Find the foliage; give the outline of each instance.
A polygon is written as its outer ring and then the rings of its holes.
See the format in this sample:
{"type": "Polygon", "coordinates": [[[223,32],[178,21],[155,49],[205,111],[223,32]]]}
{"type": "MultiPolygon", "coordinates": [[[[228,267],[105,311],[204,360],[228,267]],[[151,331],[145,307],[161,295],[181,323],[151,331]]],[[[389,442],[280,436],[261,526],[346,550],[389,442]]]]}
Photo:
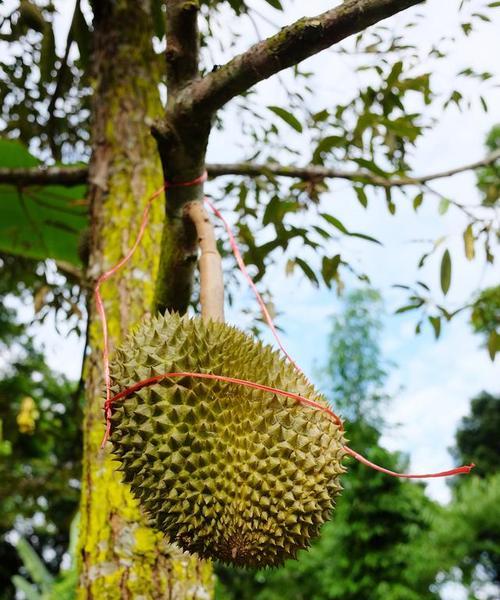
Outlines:
{"type": "MultiPolygon", "coordinates": [[[[297,66],[282,80],[282,94],[269,106],[258,93],[250,92],[216,116],[216,125],[222,135],[241,127],[241,139],[248,141],[243,157],[264,162],[279,160],[360,171],[349,182],[352,201],[366,208],[381,198],[390,215],[410,201],[418,218],[421,205],[435,203],[438,214],[453,210],[466,218],[463,234],[465,257],[487,264],[493,263],[497,233],[498,165],[478,171],[479,202],[467,207],[458,199],[444,197],[426,183],[397,188],[373,183],[373,176],[387,180],[412,174],[412,151],[430,126],[446,111],[466,109],[473,101],[488,110],[489,94],[495,83],[491,74],[466,68],[457,75],[457,89],[439,90],[432,72],[438,62],[446,59],[451,38],[438,40],[432,47],[417,48],[406,36],[426,23],[418,14],[396,29],[373,28],[337,49],[359,80],[359,88],[347,99],[344,89],[330,94],[326,105],[319,105],[318,82],[323,80],[297,66]],[[477,83],[470,99],[459,83],[468,79],[477,83]]],[[[77,491],[68,484],[78,477],[80,408],[68,381],[50,372],[31,339],[6,306],[0,306],[0,338],[16,350],[0,384],[0,393],[6,398],[1,406],[0,471],[5,490],[0,497],[2,534],[16,524],[16,514],[31,533],[34,512],[45,514],[45,525],[30,536],[33,546],[55,548],[57,562],[65,545],[69,516],[74,509],[77,491]]],[[[13,140],[0,143],[0,166],[35,166],[39,164],[88,162],[89,150],[91,15],[84,15],[77,0],[65,47],[56,51],[54,34],[55,12],[53,0],[19,0],[0,21],[0,51],[9,42],[8,58],[0,75],[0,121],[5,135],[13,140]]],[[[419,486],[393,480],[353,465],[345,497],[352,500],[339,505],[336,524],[328,527],[317,546],[322,566],[308,564],[311,554],[265,581],[279,593],[294,577],[305,586],[316,580],[317,568],[338,597],[425,598],[437,564],[431,562],[420,578],[412,576],[411,564],[426,564],[426,551],[416,563],[409,553],[426,524],[425,503],[419,486]],[[388,575],[384,584],[377,580],[381,570],[388,575]],[[372,550],[383,543],[380,555],[372,550]],[[352,555],[357,570],[347,561],[352,555]]],[[[287,272],[298,271],[313,284],[342,289],[345,279],[368,280],[344,242],[350,237],[369,244],[381,242],[338,216],[335,203],[319,212],[318,206],[329,186],[324,179],[311,178],[287,184],[263,170],[255,180],[233,178],[213,188],[213,194],[224,208],[235,211],[236,230],[246,259],[263,286],[269,265],[284,253],[287,272]]],[[[50,258],[79,267],[78,240],[88,218],[81,188],[1,186],[0,218],[2,262],[15,291],[33,297],[41,319],[50,310],[61,311],[81,325],[80,287],[74,279],[52,280],[55,267],[44,260],[50,258]]],[[[344,368],[330,373],[336,378],[349,374],[361,389],[356,399],[351,435],[358,448],[389,466],[399,459],[380,448],[376,420],[378,403],[384,396],[385,366],[373,362],[377,336],[354,348],[367,359],[355,374],[349,347],[342,347],[344,368]]],[[[230,56],[246,36],[245,23],[250,19],[257,31],[272,20],[242,0],[207,0],[202,2],[202,74],[216,69],[221,56],[230,56]],[[235,19],[227,36],[227,12],[235,19]]],[[[419,330],[425,321],[439,338],[442,326],[463,308],[452,308],[453,284],[458,272],[446,237],[427,242],[417,268],[437,259],[443,301],[436,301],[430,284],[422,281],[402,286],[410,298],[398,311],[421,310],[419,330]]],[[[462,1],[459,6],[459,35],[468,36],[474,28],[487,26],[488,14],[499,2],[462,1]]],[[[489,295],[476,303],[472,318],[479,331],[488,334],[490,354],[497,350],[498,333],[487,312],[496,306],[489,295]]],[[[151,0],[151,15],[159,61],[165,36],[162,1],[151,0]]],[[[483,500],[492,515],[491,499],[484,489],[472,490],[460,492],[463,503],[483,500]]],[[[285,4],[279,0],[264,0],[267,8],[284,13],[285,4]]],[[[1,545],[0,563],[7,571],[12,559],[1,545]]],[[[487,140],[489,149],[498,148],[498,127],[487,140]]],[[[257,598],[262,591],[256,578],[246,581],[257,598]]],[[[106,3],[95,0],[90,3],[95,12],[103,10],[106,3]]],[[[338,380],[333,385],[340,404],[342,388],[338,380]]],[[[455,563],[463,559],[449,551],[455,563]]]]}
{"type": "Polygon", "coordinates": [[[414,576],[419,579],[431,577],[437,570],[441,571],[440,582],[457,581],[467,586],[474,598],[481,597],[490,600],[497,598],[500,587],[500,476],[498,472],[483,479],[472,475],[458,487],[452,503],[437,512],[430,531],[414,548],[414,576]],[[486,595],[488,588],[493,595],[486,595]],[[482,593],[476,597],[479,588],[482,593]],[[483,585],[489,581],[491,586],[483,585]]]}
{"type": "MultiPolygon", "coordinates": [[[[500,198],[500,164],[495,164],[481,169],[477,172],[477,186],[483,195],[482,204],[485,206],[493,206],[498,205],[500,198]]],[[[492,128],[486,140],[486,146],[491,152],[500,150],[500,123],[492,128]]]]}
{"type": "Polygon", "coordinates": [[[473,305],[471,316],[471,323],[474,331],[482,335],[486,338],[486,343],[491,359],[494,360],[496,352],[500,351],[500,286],[485,288],[478,296],[473,305]]]}
{"type": "Polygon", "coordinates": [[[453,451],[456,461],[465,464],[472,462],[476,464],[473,474],[477,477],[485,478],[496,473],[500,470],[500,438],[498,434],[500,430],[500,396],[496,396],[483,392],[471,401],[470,415],[463,417],[456,433],[456,446],[453,451]]]}
{"type": "Polygon", "coordinates": [[[56,578],[49,572],[41,559],[28,542],[21,537],[16,545],[16,549],[23,562],[23,566],[33,583],[18,575],[12,578],[17,591],[24,593],[28,600],[74,600],[77,581],[76,560],[75,554],[79,519],[78,514],[73,520],[70,528],[69,555],[71,562],[70,568],[61,569],[56,578]]]}
{"type": "MultiPolygon", "coordinates": [[[[8,185],[0,185],[0,196],[2,200],[0,207],[0,251],[29,258],[41,260],[49,258],[80,266],[81,262],[78,250],[79,242],[82,232],[88,226],[88,212],[85,198],[86,186],[65,187],[56,185],[36,186],[25,188],[8,185]]],[[[31,155],[19,141],[0,139],[0,166],[10,168],[37,167],[41,162],[31,155]]]]}
{"type": "Polygon", "coordinates": [[[472,400],[470,414],[463,418],[456,433],[456,447],[452,450],[457,463],[476,462],[476,467],[469,477],[453,480],[453,498],[450,504],[437,510],[428,536],[421,538],[414,548],[414,574],[415,578],[428,577],[437,570],[441,571],[440,584],[451,581],[458,582],[466,586],[472,598],[484,598],[491,600],[498,597],[500,586],[500,467],[498,459],[500,452],[498,433],[500,425],[500,397],[484,392],[472,400]]]}
{"type": "Polygon", "coordinates": [[[381,318],[383,310],[380,294],[373,290],[356,290],[346,295],[343,302],[343,311],[333,318],[328,340],[329,358],[321,373],[325,381],[325,385],[334,407],[348,421],[362,421],[373,424],[382,425],[381,412],[388,397],[384,390],[388,366],[382,356],[379,341],[382,328],[381,318]]]}
{"type": "Polygon", "coordinates": [[[86,142],[88,135],[89,97],[88,81],[89,77],[90,29],[80,9],[80,0],[76,2],[75,10],[63,55],[58,55],[56,51],[54,27],[55,8],[52,0],[37,2],[30,0],[20,0],[11,12],[2,16],[0,41],[9,43],[9,55],[0,74],[0,117],[5,124],[5,131],[28,146],[35,145],[42,157],[54,161],[59,161],[63,158],[75,161],[88,155],[86,142]]]}
{"type": "Polygon", "coordinates": [[[14,261],[4,258],[0,264],[0,350],[5,358],[0,370],[0,479],[2,483],[0,495],[0,587],[4,598],[10,598],[11,590],[9,583],[11,575],[19,567],[15,552],[4,536],[13,528],[24,532],[38,551],[51,548],[52,556],[49,564],[50,570],[55,570],[66,547],[69,525],[78,500],[81,450],[80,423],[81,416],[80,391],[64,377],[53,372],[47,367],[43,354],[36,346],[25,324],[18,322],[13,301],[15,297],[26,299],[31,285],[38,280],[32,261],[18,259],[14,261]]]}

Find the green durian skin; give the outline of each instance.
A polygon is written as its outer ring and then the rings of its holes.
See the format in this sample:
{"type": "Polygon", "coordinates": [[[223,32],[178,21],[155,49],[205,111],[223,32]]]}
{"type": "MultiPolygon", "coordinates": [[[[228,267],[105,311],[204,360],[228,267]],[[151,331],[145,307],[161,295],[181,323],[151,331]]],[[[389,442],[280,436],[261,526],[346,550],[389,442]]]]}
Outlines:
{"type": "MultiPolygon", "coordinates": [[[[330,518],[336,497],[342,489],[338,478],[345,470],[342,464],[344,440],[339,427],[323,412],[284,397],[224,382],[183,377],[166,379],[113,404],[111,443],[124,477],[153,527],[165,533],[169,541],[200,557],[246,567],[277,566],[310,544],[324,522],[330,518]]],[[[168,314],[144,320],[116,352],[110,368],[114,394],[146,378],[169,372],[193,372],[218,374],[249,380],[300,394],[326,406],[326,401],[300,373],[276,351],[230,325],[168,314]]]]}

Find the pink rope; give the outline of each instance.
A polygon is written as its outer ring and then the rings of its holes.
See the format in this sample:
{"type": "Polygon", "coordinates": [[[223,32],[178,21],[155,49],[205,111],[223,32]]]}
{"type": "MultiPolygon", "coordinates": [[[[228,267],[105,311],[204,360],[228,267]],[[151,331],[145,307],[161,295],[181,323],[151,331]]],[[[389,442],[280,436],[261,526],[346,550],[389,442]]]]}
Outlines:
{"type": "Polygon", "coordinates": [[[281,341],[272,319],[267,309],[266,305],[257,289],[255,284],[249,274],[230,226],[218,209],[205,197],[204,200],[217,217],[221,220],[227,232],[232,250],[239,268],[244,276],[250,287],[254,293],[266,321],[274,337],[280,348],[295,368],[300,372],[303,372],[300,368],[288,353],[284,347],[281,341]]]}
{"type": "MultiPolygon", "coordinates": [[[[100,292],[100,285],[115,274],[131,257],[137,248],[143,236],[147,223],[152,202],[165,190],[172,187],[188,187],[203,183],[208,178],[205,171],[200,177],[188,182],[172,183],[167,182],[150,197],[144,209],[138,234],[134,243],[125,256],[113,267],[98,278],[94,290],[97,309],[101,319],[103,330],[103,360],[106,391],[105,411],[106,425],[105,432],[101,446],[102,449],[109,438],[111,430],[112,406],[114,402],[125,398],[145,387],[153,385],[168,378],[189,377],[222,381],[236,384],[293,399],[301,404],[323,412],[336,423],[339,428],[343,430],[342,420],[329,408],[319,403],[292,392],[246,380],[214,374],[189,372],[175,372],[162,374],[142,380],[111,397],[111,386],[109,364],[109,341],[107,323],[104,306],[100,292]]],[[[263,300],[247,270],[235,238],[230,226],[220,212],[208,199],[204,198],[205,202],[222,222],[228,235],[233,253],[239,267],[254,293],[273,335],[282,351],[298,371],[302,371],[288,353],[282,344],[272,319],[263,300]]],[[[394,472],[373,463],[347,446],[343,446],[344,451],[360,462],[375,470],[395,477],[413,479],[445,477],[469,472],[476,465],[472,464],[442,472],[426,474],[407,474],[394,472]]]]}

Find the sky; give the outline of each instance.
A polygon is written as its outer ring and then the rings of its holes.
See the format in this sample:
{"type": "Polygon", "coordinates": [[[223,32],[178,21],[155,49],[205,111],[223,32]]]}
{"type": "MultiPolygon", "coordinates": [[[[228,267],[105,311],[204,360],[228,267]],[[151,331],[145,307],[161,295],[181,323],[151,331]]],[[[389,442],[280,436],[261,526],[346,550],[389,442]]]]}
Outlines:
{"type": "MultiPolygon", "coordinates": [[[[483,390],[500,393],[499,365],[491,363],[477,336],[473,336],[466,317],[456,318],[444,327],[441,338],[436,342],[428,329],[419,336],[414,335],[415,319],[414,314],[394,315],[394,310],[403,303],[404,297],[390,286],[395,283],[412,283],[417,276],[415,266],[423,248],[412,240],[446,235],[453,257],[454,276],[450,293],[457,303],[466,300],[478,285],[498,283],[498,269],[484,272],[463,257],[462,243],[463,217],[451,209],[444,217],[438,216],[436,205],[429,201],[421,207],[418,219],[412,208],[399,202],[397,216],[391,216],[384,207],[382,198],[370,198],[369,210],[364,210],[353,198],[345,182],[336,181],[321,201],[321,209],[330,210],[349,227],[385,240],[383,248],[352,239],[342,240],[342,251],[347,250],[357,266],[369,273],[374,286],[382,291],[386,304],[385,329],[380,341],[386,357],[395,364],[388,386],[395,396],[385,415],[389,425],[382,440],[388,448],[409,453],[411,470],[417,472],[449,469],[453,464],[449,451],[458,422],[468,411],[470,399],[483,390]]],[[[289,352],[314,381],[314,370],[326,361],[330,317],[341,309],[335,292],[311,287],[300,275],[284,276],[284,260],[272,266],[266,281],[280,315],[279,324],[285,331],[283,339],[289,352]]],[[[432,172],[477,160],[484,155],[483,142],[488,129],[500,119],[500,99],[497,91],[487,97],[494,99],[487,115],[476,105],[464,112],[453,110],[439,116],[438,122],[424,137],[416,149],[413,162],[416,173],[432,172]]],[[[496,73],[500,44],[494,33],[500,23],[499,17],[494,24],[486,24],[468,38],[458,37],[451,55],[435,74],[437,87],[453,89],[456,73],[466,65],[496,73]]],[[[335,52],[327,51],[304,62],[304,67],[316,73],[314,84],[318,102],[327,105],[356,89],[357,79],[349,62],[335,52]]],[[[55,335],[52,322],[38,328],[39,339],[43,340],[49,364],[75,379],[80,375],[82,342],[73,336],[66,338],[55,335]]],[[[425,14],[425,26],[412,33],[419,44],[430,45],[444,33],[443,24],[453,25],[448,3],[433,0],[412,11],[425,14]]],[[[284,15],[275,11],[262,1],[254,0],[253,5],[274,22],[286,24],[302,16],[318,14],[333,4],[323,0],[290,3],[284,15]]],[[[239,137],[227,133],[211,137],[207,160],[214,162],[231,161],[243,155],[239,137]]],[[[473,174],[467,173],[439,182],[435,187],[448,196],[467,203],[477,198],[473,174]]],[[[263,105],[276,103],[285,96],[280,82],[275,78],[258,85],[259,98],[263,105]]],[[[58,1],[59,12],[56,43],[63,49],[73,2],[58,1]]],[[[242,286],[242,298],[227,312],[227,320],[237,325],[248,326],[248,319],[241,311],[253,298],[242,286]]],[[[446,502],[450,496],[445,480],[430,480],[427,492],[439,501],[446,502]]],[[[431,260],[419,277],[436,284],[439,260],[431,260]]],[[[242,49],[257,39],[249,24],[240,43],[242,49]]],[[[270,35],[275,29],[262,19],[258,23],[261,34],[270,35]]],[[[407,20],[407,15],[394,17],[386,24],[395,28],[407,20]]],[[[24,307],[22,317],[30,319],[32,307],[24,307]]],[[[304,161],[311,150],[304,145],[304,161]]],[[[219,56],[221,63],[229,57],[219,56]]]]}

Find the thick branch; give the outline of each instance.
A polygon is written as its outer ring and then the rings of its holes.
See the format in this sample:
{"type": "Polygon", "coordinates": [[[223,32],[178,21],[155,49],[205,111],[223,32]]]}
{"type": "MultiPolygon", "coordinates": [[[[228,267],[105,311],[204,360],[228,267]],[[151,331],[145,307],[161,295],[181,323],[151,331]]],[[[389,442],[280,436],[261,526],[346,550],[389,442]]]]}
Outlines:
{"type": "Polygon", "coordinates": [[[58,185],[71,186],[79,184],[86,184],[89,172],[87,166],[76,167],[64,166],[58,167],[14,168],[0,168],[0,184],[9,184],[21,187],[33,185],[58,185]]]}
{"type": "Polygon", "coordinates": [[[303,60],[368,27],[407,8],[422,2],[424,0],[345,0],[342,4],[315,17],[302,19],[284,28],[277,34],[252,46],[245,52],[237,56],[224,66],[187,86],[178,97],[177,105],[181,112],[187,110],[194,114],[201,111],[207,114],[212,114],[235,96],[242,94],[257,83],[288,67],[298,64],[303,60]]]}
{"type": "MultiPolygon", "coordinates": [[[[401,187],[413,185],[421,185],[433,180],[449,177],[467,171],[491,165],[500,159],[500,149],[483,158],[474,162],[446,170],[419,176],[408,176],[396,178],[384,178],[364,170],[350,171],[312,165],[302,167],[286,166],[275,163],[262,164],[245,162],[224,164],[215,163],[206,165],[208,174],[211,179],[228,175],[238,175],[251,177],[268,176],[280,176],[308,180],[317,180],[333,178],[351,180],[382,187],[401,187]]],[[[0,168],[0,184],[9,184],[22,187],[32,185],[73,185],[86,183],[88,175],[88,167],[49,167],[45,168],[36,168],[18,169],[0,168]]]]}
{"type": "Polygon", "coordinates": [[[166,4],[166,42],[167,82],[170,101],[174,97],[178,89],[198,76],[199,35],[197,21],[199,6],[198,0],[169,0],[166,4]]]}
{"type": "Polygon", "coordinates": [[[185,214],[195,226],[201,253],[199,260],[200,278],[200,293],[201,311],[204,321],[209,319],[224,322],[224,289],[221,258],[216,245],[214,230],[209,217],[201,202],[190,202],[184,209],[185,214]]]}

